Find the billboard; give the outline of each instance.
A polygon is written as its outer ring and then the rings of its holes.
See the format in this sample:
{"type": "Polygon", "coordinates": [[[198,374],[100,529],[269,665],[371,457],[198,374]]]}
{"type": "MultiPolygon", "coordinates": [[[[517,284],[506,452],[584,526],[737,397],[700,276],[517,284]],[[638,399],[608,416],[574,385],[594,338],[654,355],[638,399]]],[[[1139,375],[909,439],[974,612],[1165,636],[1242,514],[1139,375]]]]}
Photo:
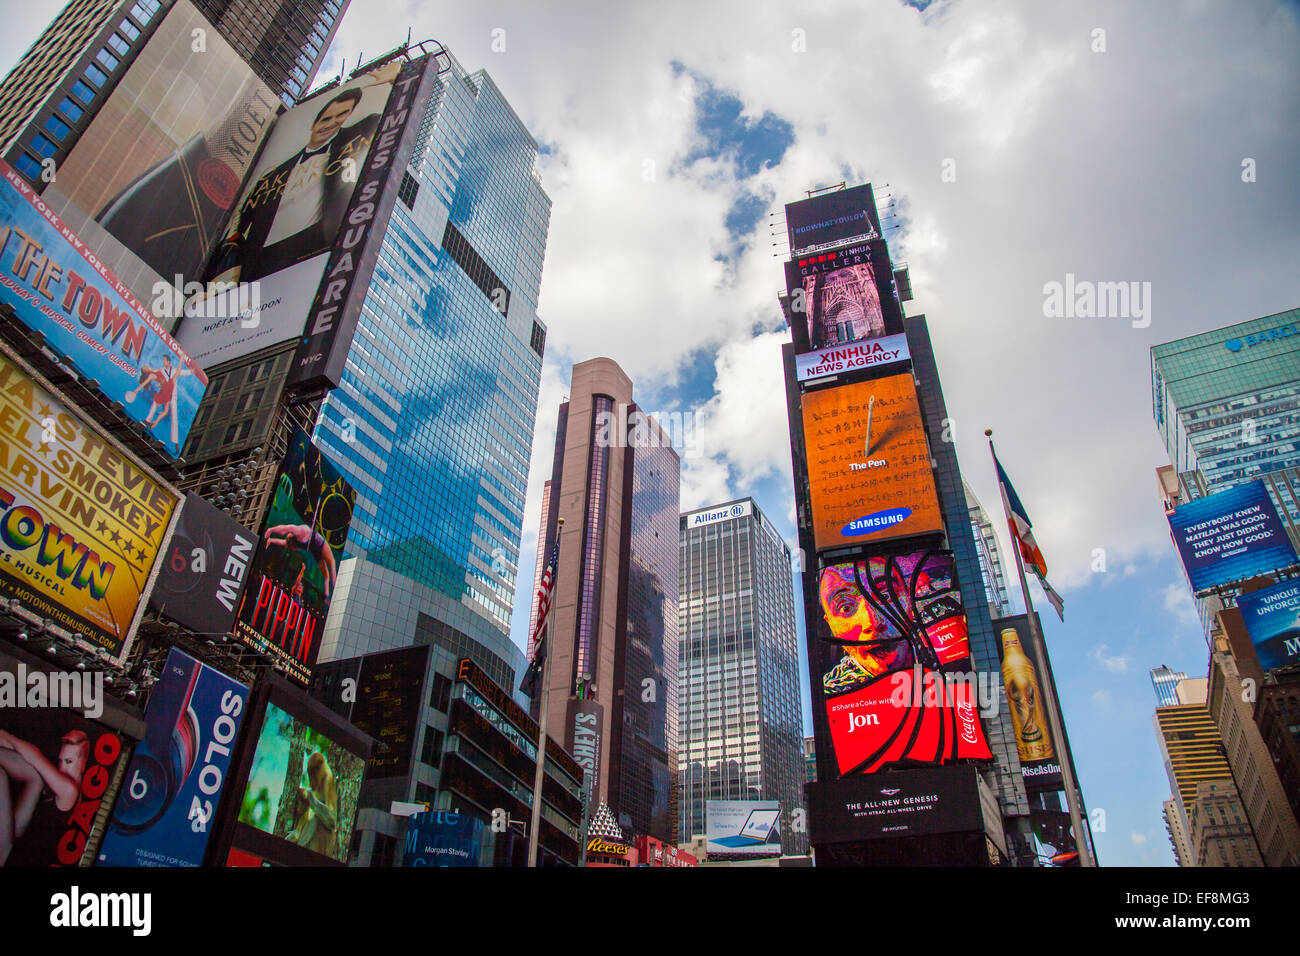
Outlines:
{"type": "Polygon", "coordinates": [[[734,857],[776,857],[781,855],[780,812],[779,802],[774,800],[706,800],[706,853],[711,858],[734,857]]]}
{"type": "MultiPolygon", "coordinates": [[[[214,293],[216,308],[206,294],[189,299],[178,337],[199,363],[207,368],[298,337],[321,283],[329,253],[338,239],[400,67],[400,61],[392,61],[368,73],[312,97],[279,116],[267,137],[265,146],[202,277],[209,283],[257,283],[257,315],[242,315],[236,297],[236,292],[214,293]]],[[[346,230],[356,243],[361,238],[346,230]]]]}
{"type": "Polygon", "coordinates": [[[967,623],[950,552],[923,551],[890,556],[874,555],[856,562],[827,566],[820,572],[818,597],[821,609],[808,645],[813,679],[820,677],[827,727],[836,764],[841,775],[991,756],[977,712],[974,682],[970,669],[967,623]]]}
{"type": "Polygon", "coordinates": [[[892,274],[887,251],[883,243],[859,245],[837,251],[792,259],[785,267],[792,335],[796,354],[903,332],[901,311],[895,302],[890,284],[892,274]]]}
{"type": "Polygon", "coordinates": [[[11,306],[24,324],[44,336],[48,346],[66,358],[83,378],[94,381],[107,398],[121,404],[125,415],[142,424],[174,456],[179,455],[207,386],[207,376],[154,317],[11,167],[0,161],[0,289],[0,301],[11,306]]]}
{"type": "Polygon", "coordinates": [[[149,601],[151,607],[196,633],[209,635],[224,634],[231,631],[239,597],[256,542],[255,535],[192,491],[186,498],[149,601]]]}
{"type": "Polygon", "coordinates": [[[583,773],[582,781],[584,797],[589,813],[593,813],[597,803],[602,755],[602,735],[604,723],[604,708],[598,701],[570,699],[566,705],[564,748],[576,761],[583,773]]]}
{"type": "Polygon", "coordinates": [[[1300,578],[1281,581],[1271,586],[1238,596],[1237,604],[1263,670],[1268,671],[1300,662],[1300,578]]]}
{"type": "Polygon", "coordinates": [[[0,710],[0,812],[10,817],[0,827],[0,865],[8,867],[61,867],[78,865],[104,795],[114,775],[124,742],[117,734],[102,725],[60,708],[11,707],[0,710]]]}
{"type": "Polygon", "coordinates": [[[403,777],[409,772],[422,704],[429,651],[428,646],[420,645],[365,656],[362,660],[349,720],[354,726],[377,740],[367,770],[368,779],[403,777]]]}
{"type": "Polygon", "coordinates": [[[1002,677],[1014,732],[1024,785],[1028,792],[1063,790],[1060,758],[1054,745],[1042,689],[1042,682],[1051,679],[1050,669],[1044,668],[1038,658],[1026,615],[994,619],[994,630],[998,635],[1002,677]]]}
{"type": "Polygon", "coordinates": [[[1081,865],[1069,812],[1033,809],[1029,815],[1039,867],[1077,867],[1081,865]]]}
{"type": "Polygon", "coordinates": [[[435,811],[413,814],[408,820],[403,861],[404,867],[476,867],[478,863],[483,831],[482,821],[464,814],[435,811]]]}
{"type": "Polygon", "coordinates": [[[284,843],[311,852],[320,862],[346,863],[366,761],[365,754],[341,742],[341,738],[329,731],[329,723],[310,719],[309,711],[290,713],[273,694],[266,706],[237,812],[237,823],[273,840],[250,838],[237,826],[234,838],[241,849],[274,859],[284,843]]]}
{"type": "Polygon", "coordinates": [[[157,559],[172,521],[179,497],[82,420],[34,375],[0,352],[0,590],[122,661],[126,656],[157,559]]]}
{"type": "Polygon", "coordinates": [[[62,194],[170,284],[197,279],[232,211],[242,184],[280,107],[279,99],[188,0],[181,0],[172,7],[60,165],[54,183],[46,190],[62,194]],[[203,43],[196,43],[195,30],[202,30],[203,43]]]}
{"type": "Polygon", "coordinates": [[[100,866],[197,866],[201,865],[231,760],[231,754],[248,697],[247,687],[173,647],[169,652],[159,683],[154,687],[145,714],[146,734],[131,756],[124,783],[98,856],[100,866]]]}
{"type": "Polygon", "coordinates": [[[801,382],[827,376],[878,368],[910,361],[910,353],[905,334],[897,334],[841,346],[833,346],[795,356],[796,380],[801,382]]]}
{"type": "Polygon", "coordinates": [[[392,92],[380,123],[374,148],[359,164],[359,181],[346,216],[347,228],[339,234],[325,265],[326,280],[317,291],[286,382],[287,388],[308,390],[338,386],[361,311],[364,294],[377,261],[381,243],[437,72],[429,69],[435,57],[427,56],[405,63],[392,85],[392,92]]]}
{"type": "Polygon", "coordinates": [[[1296,554],[1262,480],[1256,480],[1179,506],[1167,517],[1193,591],[1197,593],[1296,564],[1296,554]]]}
{"type": "Polygon", "coordinates": [[[872,185],[864,184],[852,188],[831,192],[786,205],[787,232],[791,255],[822,249],[827,249],[850,242],[876,239],[882,235],[872,185]]]}
{"type": "Polygon", "coordinates": [[[811,811],[812,839],[815,844],[854,841],[864,839],[977,831],[985,828],[975,767],[918,768],[874,775],[811,783],[807,787],[811,811]]]}
{"type": "Polygon", "coordinates": [[[268,656],[295,681],[306,687],[319,650],[320,637],[327,616],[355,502],[355,492],[330,461],[321,454],[304,431],[295,428],[280,470],[239,610],[235,633],[242,641],[268,656]]]}
{"type": "Polygon", "coordinates": [[[927,440],[912,374],[903,373],[806,393],[801,397],[803,433],[806,447],[814,542],[818,550],[944,530],[927,440]]]}

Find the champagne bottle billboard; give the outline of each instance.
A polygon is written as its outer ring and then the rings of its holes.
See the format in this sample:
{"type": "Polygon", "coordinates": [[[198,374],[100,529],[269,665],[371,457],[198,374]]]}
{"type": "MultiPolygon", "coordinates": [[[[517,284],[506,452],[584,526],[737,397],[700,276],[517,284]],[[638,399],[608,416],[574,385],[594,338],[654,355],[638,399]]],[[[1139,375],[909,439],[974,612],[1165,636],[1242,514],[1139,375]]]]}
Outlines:
{"type": "Polygon", "coordinates": [[[844,776],[904,767],[947,763],[964,758],[992,758],[977,711],[966,619],[951,553],[927,550],[893,555],[874,554],[856,562],[828,565],[819,576],[820,613],[810,649],[815,679],[820,677],[830,738],[839,772],[844,776]]]}
{"type": "Polygon", "coordinates": [[[306,433],[295,428],[279,473],[239,609],[236,634],[243,642],[269,656],[294,682],[307,687],[317,656],[357,495],[331,462],[315,446],[306,433]]]}
{"type": "Polygon", "coordinates": [[[172,524],[180,497],[62,401],[35,372],[0,351],[0,591],[122,661],[127,656],[158,559],[172,524]]]}

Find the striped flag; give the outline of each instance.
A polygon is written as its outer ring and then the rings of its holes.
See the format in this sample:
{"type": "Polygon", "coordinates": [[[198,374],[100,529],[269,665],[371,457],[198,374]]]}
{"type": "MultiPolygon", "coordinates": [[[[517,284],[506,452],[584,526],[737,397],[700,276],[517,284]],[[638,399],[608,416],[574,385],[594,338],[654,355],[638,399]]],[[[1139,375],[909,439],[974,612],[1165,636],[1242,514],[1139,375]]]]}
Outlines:
{"type": "Polygon", "coordinates": [[[550,557],[542,576],[537,594],[537,615],[528,645],[534,649],[533,656],[521,681],[520,691],[530,697],[534,696],[547,650],[545,643],[546,626],[554,593],[559,550],[558,536],[550,557]]]}
{"type": "Polygon", "coordinates": [[[1036,575],[1047,598],[1063,622],[1063,600],[1047,581],[1047,563],[1034,538],[1031,523],[1024,507],[994,452],[994,459],[998,480],[1007,506],[1010,529],[1026,568],[1036,575]]]}

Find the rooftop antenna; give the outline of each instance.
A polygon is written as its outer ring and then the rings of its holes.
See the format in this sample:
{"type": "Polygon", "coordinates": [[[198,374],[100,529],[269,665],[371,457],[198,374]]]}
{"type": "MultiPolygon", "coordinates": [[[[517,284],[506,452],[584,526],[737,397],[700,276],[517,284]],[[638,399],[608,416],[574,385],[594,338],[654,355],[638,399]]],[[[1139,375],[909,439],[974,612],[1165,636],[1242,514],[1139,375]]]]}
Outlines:
{"type": "Polygon", "coordinates": [[[407,46],[408,50],[411,44],[412,34],[412,30],[410,26],[408,26],[408,34],[406,46],[407,46]]]}

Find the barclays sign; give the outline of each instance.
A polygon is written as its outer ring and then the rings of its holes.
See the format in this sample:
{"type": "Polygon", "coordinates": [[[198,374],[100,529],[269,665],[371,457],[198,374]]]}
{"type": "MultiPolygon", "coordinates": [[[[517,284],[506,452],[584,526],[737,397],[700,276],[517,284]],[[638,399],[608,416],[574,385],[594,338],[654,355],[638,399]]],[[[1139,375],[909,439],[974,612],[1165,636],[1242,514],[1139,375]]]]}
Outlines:
{"type": "Polygon", "coordinates": [[[1294,336],[1300,335],[1295,323],[1239,338],[1228,339],[1224,344],[1227,349],[1234,353],[1261,343],[1294,336]]]}

